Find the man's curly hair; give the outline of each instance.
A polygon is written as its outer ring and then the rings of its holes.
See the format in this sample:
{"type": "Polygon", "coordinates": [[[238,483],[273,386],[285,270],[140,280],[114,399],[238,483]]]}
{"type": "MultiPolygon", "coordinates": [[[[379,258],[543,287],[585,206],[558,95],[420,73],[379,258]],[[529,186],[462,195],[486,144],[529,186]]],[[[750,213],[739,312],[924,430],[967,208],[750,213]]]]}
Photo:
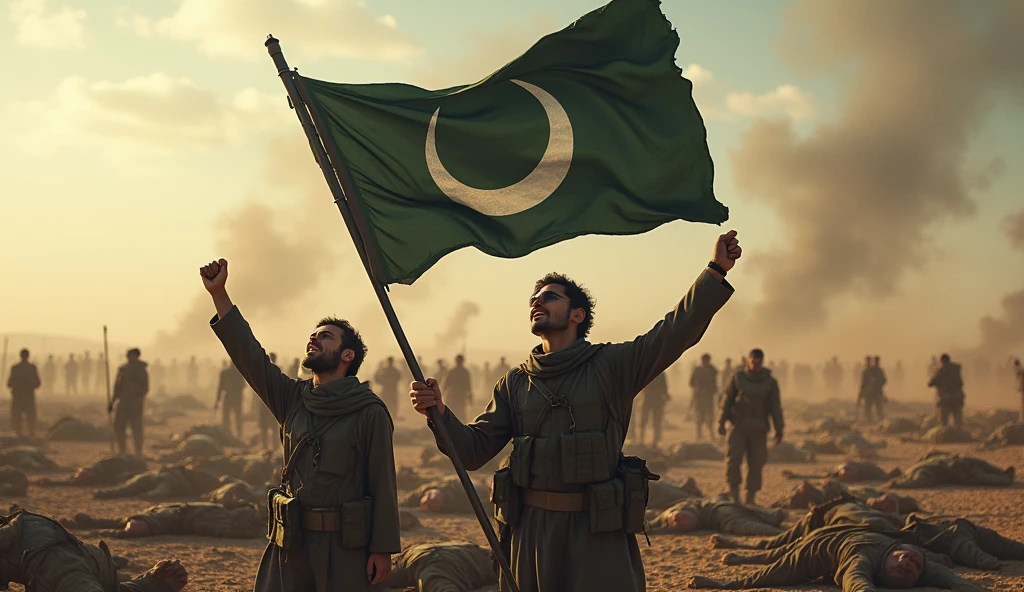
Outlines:
{"type": "Polygon", "coordinates": [[[563,287],[573,309],[579,308],[585,310],[585,318],[577,327],[577,338],[586,338],[594,324],[594,310],[596,303],[590,292],[580,284],[562,274],[552,272],[547,274],[536,282],[531,297],[547,285],[557,284],[563,287]]]}

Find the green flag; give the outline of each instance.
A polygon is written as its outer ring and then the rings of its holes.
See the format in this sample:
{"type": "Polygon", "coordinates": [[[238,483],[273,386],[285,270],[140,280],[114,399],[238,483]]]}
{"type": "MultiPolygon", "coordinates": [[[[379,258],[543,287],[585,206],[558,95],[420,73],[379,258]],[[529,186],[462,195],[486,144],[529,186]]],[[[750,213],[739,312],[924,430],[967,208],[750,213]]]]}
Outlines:
{"type": "Polygon", "coordinates": [[[713,194],[713,168],[703,121],[692,99],[692,85],[673,62],[679,39],[655,0],[614,0],[562,30],[542,38],[525,53],[479,83],[434,91],[403,84],[340,84],[302,78],[343,159],[368,222],[366,244],[380,255],[386,283],[411,284],[444,255],[469,245],[491,255],[512,258],[583,234],[636,235],[675,219],[720,224],[728,219],[728,210],[713,194]]]}

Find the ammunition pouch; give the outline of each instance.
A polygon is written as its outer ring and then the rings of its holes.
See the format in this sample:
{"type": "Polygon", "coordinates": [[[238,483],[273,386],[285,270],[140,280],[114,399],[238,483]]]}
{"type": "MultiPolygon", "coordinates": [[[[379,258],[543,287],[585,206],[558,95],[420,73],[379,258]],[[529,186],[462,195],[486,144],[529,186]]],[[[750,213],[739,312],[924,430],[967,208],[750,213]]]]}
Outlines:
{"type": "Polygon", "coordinates": [[[342,503],[342,518],[341,539],[342,547],[348,549],[364,548],[369,546],[372,530],[373,498],[366,497],[362,499],[342,503]]]}
{"type": "Polygon", "coordinates": [[[589,484],[587,492],[588,508],[592,533],[614,532],[623,529],[624,482],[620,479],[612,479],[601,483],[589,484]]]}
{"type": "Polygon", "coordinates": [[[634,456],[621,456],[618,465],[618,473],[624,484],[624,490],[623,525],[625,532],[633,534],[645,531],[645,514],[650,492],[649,481],[659,480],[660,476],[651,472],[647,467],[645,459],[634,456]]]}
{"type": "Polygon", "coordinates": [[[496,471],[493,477],[490,500],[495,505],[495,518],[499,523],[512,528],[517,525],[522,509],[522,488],[515,483],[511,468],[506,467],[496,471]]]}
{"type": "Polygon", "coordinates": [[[293,550],[301,548],[303,544],[302,509],[298,499],[288,495],[283,488],[271,488],[268,493],[268,503],[269,513],[267,539],[275,545],[284,550],[293,550]]]}
{"type": "Polygon", "coordinates": [[[602,483],[610,479],[605,433],[601,430],[590,430],[560,435],[560,439],[562,478],[563,483],[572,484],[602,483]]]}
{"type": "Polygon", "coordinates": [[[531,436],[518,436],[513,439],[513,449],[509,459],[509,464],[508,469],[512,482],[521,487],[528,488],[530,484],[534,443],[535,439],[531,436]]]}

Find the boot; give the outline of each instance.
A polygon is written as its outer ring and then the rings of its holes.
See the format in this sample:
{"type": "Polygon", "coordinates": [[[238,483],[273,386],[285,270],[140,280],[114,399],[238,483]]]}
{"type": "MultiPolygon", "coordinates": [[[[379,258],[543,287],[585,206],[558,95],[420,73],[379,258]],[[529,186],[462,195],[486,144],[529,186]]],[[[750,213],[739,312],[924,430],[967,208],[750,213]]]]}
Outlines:
{"type": "Polygon", "coordinates": [[[755,500],[756,492],[752,491],[747,491],[745,501],[745,505],[755,506],[756,504],[755,500]]]}
{"type": "Polygon", "coordinates": [[[741,502],[740,501],[739,485],[730,485],[730,491],[729,496],[737,503],[741,502]]]}

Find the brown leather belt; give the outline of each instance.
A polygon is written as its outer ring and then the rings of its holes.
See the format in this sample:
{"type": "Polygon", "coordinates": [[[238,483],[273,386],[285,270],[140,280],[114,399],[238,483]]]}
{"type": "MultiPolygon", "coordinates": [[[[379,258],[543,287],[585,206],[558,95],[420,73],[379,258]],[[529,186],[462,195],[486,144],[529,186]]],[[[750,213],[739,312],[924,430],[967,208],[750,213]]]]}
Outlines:
{"type": "Polygon", "coordinates": [[[315,509],[313,510],[304,510],[302,514],[302,525],[305,530],[333,532],[341,532],[342,528],[342,515],[341,511],[328,509],[324,510],[315,509]]]}
{"type": "Polygon", "coordinates": [[[561,493],[530,489],[523,489],[523,500],[524,504],[530,506],[552,511],[575,512],[585,511],[586,507],[585,493],[561,493]]]}

